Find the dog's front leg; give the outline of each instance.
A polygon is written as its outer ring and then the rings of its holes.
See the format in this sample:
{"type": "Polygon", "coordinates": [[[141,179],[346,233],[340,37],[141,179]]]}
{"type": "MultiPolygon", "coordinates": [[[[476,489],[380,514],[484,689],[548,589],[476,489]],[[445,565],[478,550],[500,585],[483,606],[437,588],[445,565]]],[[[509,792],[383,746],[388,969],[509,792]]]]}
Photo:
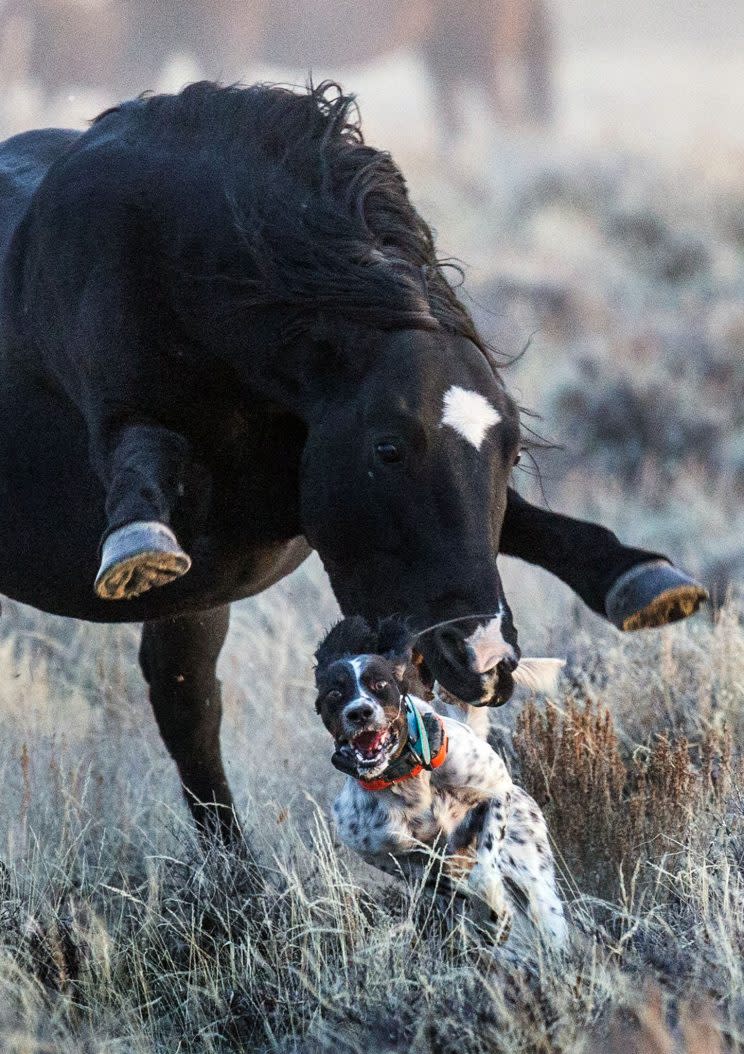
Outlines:
{"type": "Polygon", "coordinates": [[[527,915],[539,932],[558,949],[564,945],[569,935],[562,904],[556,885],[555,864],[543,815],[536,803],[522,788],[515,787],[507,820],[506,841],[503,852],[502,870],[505,878],[520,890],[525,899],[527,915]]]}
{"type": "Polygon", "coordinates": [[[507,791],[482,803],[476,811],[483,817],[476,835],[476,859],[468,879],[469,890],[476,903],[486,909],[480,913],[487,914],[489,920],[497,925],[499,931],[498,940],[503,943],[508,937],[511,926],[512,912],[506,895],[502,870],[502,856],[505,843],[508,810],[510,806],[511,792],[507,791]]]}

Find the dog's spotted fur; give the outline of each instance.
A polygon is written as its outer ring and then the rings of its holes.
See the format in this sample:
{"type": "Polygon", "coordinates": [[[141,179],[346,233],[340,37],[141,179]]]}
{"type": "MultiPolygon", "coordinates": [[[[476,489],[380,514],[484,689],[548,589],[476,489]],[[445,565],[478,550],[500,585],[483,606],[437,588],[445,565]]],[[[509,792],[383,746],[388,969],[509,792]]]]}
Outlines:
{"type": "MultiPolygon", "coordinates": [[[[339,838],[368,862],[384,870],[418,871],[431,849],[439,847],[454,866],[444,869],[451,875],[458,872],[465,877],[465,888],[477,904],[486,908],[506,938],[516,909],[557,947],[565,943],[566,927],[562,905],[556,889],[554,862],[543,817],[535,801],[512,781],[504,763],[486,741],[487,724],[480,719],[477,730],[468,723],[470,709],[435,693],[434,706],[417,697],[410,697],[421,714],[433,709],[442,717],[449,742],[447,757],[440,767],[373,793],[363,787],[358,779],[349,776],[333,808],[339,838]]],[[[351,680],[341,672],[352,663],[357,675],[368,666],[375,669],[373,684],[383,685],[381,669],[395,688],[396,700],[380,698],[377,727],[395,722],[407,684],[403,671],[410,656],[404,631],[392,642],[390,624],[383,624],[378,638],[360,618],[339,623],[317,652],[318,710],[339,745],[341,713],[359,703],[351,680]]],[[[365,691],[374,711],[375,700],[365,691]]]]}

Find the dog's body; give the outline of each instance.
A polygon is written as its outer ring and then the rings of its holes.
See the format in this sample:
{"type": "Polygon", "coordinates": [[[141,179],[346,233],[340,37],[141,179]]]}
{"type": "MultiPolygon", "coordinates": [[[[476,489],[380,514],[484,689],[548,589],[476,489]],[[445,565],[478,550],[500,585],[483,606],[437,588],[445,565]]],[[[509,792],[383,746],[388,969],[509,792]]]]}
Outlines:
{"type": "Polygon", "coordinates": [[[391,628],[382,626],[375,651],[370,653],[370,629],[356,618],[338,624],[318,651],[319,710],[337,745],[334,763],[349,773],[333,810],[340,839],[368,862],[385,871],[415,871],[430,864],[431,849],[443,851],[448,876],[462,879],[477,903],[484,904],[506,936],[517,907],[554,946],[564,944],[567,927],[555,882],[554,862],[543,817],[533,798],[513,783],[503,761],[486,741],[488,717],[435,694],[434,705],[406,694],[403,670],[407,659],[399,637],[393,644],[384,638],[391,628]],[[438,723],[447,741],[430,767],[415,764],[425,751],[420,744],[411,752],[408,729],[424,723],[435,732],[438,723]],[[354,644],[353,626],[362,652],[349,650],[354,644]],[[405,752],[411,753],[411,766],[406,775],[405,752]],[[475,716],[475,728],[470,725],[469,714],[475,716]]]}

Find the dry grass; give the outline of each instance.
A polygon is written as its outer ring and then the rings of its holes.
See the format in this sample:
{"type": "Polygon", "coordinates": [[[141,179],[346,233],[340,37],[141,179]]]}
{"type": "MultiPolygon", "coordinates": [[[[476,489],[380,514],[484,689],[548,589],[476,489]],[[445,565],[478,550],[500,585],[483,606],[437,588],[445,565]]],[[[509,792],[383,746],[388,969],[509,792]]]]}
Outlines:
{"type": "Polygon", "coordinates": [[[668,1022],[664,998],[658,986],[649,986],[635,1006],[614,1013],[608,1037],[608,1054],[687,1054],[723,1054],[724,1048],[716,1012],[710,1000],[697,997],[681,1003],[677,1028],[672,1028],[668,1022]]]}
{"type": "Polygon", "coordinates": [[[562,709],[552,705],[542,712],[530,701],[519,714],[514,742],[522,782],[545,812],[550,832],[571,875],[582,891],[609,899],[619,896],[632,880],[637,884],[639,866],[654,865],[665,859],[670,867],[688,845],[696,818],[726,802],[733,787],[740,785],[740,763],[734,765],[731,733],[707,730],[699,744],[693,745],[684,737],[670,738],[667,732],[659,732],[649,744],[636,747],[629,756],[623,757],[609,708],[591,700],[568,696],[562,709]]]}
{"type": "Polygon", "coordinates": [[[526,972],[500,959],[463,916],[441,914],[426,891],[375,875],[334,845],[324,817],[338,778],[326,761],[328,745],[313,720],[310,669],[298,672],[289,699],[274,695],[284,653],[314,638],[324,580],[313,563],[278,589],[238,608],[223,667],[227,700],[225,737],[231,772],[250,831],[249,851],[199,855],[133,668],[135,636],[129,629],[80,633],[73,624],[52,620],[44,636],[37,615],[10,607],[16,631],[2,646],[4,844],[0,891],[0,1048],[7,1052],[298,1051],[581,1052],[615,1042],[615,1051],[713,1053],[743,1048],[744,854],[737,740],[714,728],[719,708],[728,723],[744,704],[744,627],[733,605],[711,626],[702,621],[630,640],[608,631],[600,665],[586,664],[618,719],[617,729],[588,683],[559,708],[527,706],[520,714],[515,742],[523,777],[544,803],[563,864],[562,880],[575,928],[574,946],[566,961],[526,972]],[[678,688],[669,706],[686,715],[685,734],[670,731],[669,709],[644,718],[646,747],[630,735],[632,707],[616,705],[627,688],[628,667],[647,662],[649,649],[666,654],[665,678],[678,688]],[[722,656],[711,709],[711,685],[693,659],[703,652],[722,656]],[[95,670],[100,694],[81,695],[79,670],[95,670]],[[295,736],[296,778],[281,763],[295,736]],[[637,993],[653,982],[646,1010],[637,993]],[[254,637],[251,667],[243,647],[254,637]],[[705,1013],[688,1009],[703,996],[705,1013]]]}

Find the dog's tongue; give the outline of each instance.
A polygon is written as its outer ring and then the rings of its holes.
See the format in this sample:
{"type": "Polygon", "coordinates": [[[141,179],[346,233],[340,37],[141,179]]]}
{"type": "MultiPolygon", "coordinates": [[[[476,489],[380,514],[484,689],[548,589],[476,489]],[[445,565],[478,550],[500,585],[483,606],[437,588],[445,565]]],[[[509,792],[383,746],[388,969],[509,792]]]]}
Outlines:
{"type": "Polygon", "coordinates": [[[355,736],[353,741],[354,747],[366,754],[374,753],[380,745],[383,737],[383,731],[377,731],[372,730],[363,732],[355,736]]]}

